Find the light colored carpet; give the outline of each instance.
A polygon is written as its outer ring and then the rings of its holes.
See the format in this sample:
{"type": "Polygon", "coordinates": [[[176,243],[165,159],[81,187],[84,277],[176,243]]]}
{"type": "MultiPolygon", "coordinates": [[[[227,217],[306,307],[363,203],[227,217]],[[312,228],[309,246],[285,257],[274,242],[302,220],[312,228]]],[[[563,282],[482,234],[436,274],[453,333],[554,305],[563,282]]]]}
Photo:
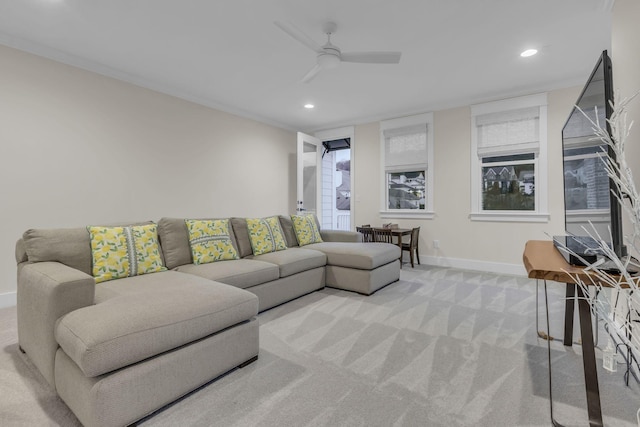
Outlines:
{"type": "MultiPolygon", "coordinates": [[[[327,288],[260,314],[260,360],[200,389],[139,423],[143,426],[465,426],[550,426],[547,381],[547,343],[537,338],[535,330],[535,281],[516,277],[432,267],[403,268],[400,280],[369,297],[327,288]]],[[[0,310],[0,426],[36,425],[78,426],[78,422],[17,349],[15,308],[0,310]]],[[[587,418],[580,346],[565,347],[559,342],[552,342],[552,355],[556,419],[566,425],[588,425],[587,418]]],[[[623,383],[621,368],[615,375],[598,368],[605,426],[633,426],[640,403],[640,388],[634,381],[628,389],[623,383]]],[[[561,336],[563,326],[563,285],[549,284],[551,307],[552,335],[561,336]]]]}

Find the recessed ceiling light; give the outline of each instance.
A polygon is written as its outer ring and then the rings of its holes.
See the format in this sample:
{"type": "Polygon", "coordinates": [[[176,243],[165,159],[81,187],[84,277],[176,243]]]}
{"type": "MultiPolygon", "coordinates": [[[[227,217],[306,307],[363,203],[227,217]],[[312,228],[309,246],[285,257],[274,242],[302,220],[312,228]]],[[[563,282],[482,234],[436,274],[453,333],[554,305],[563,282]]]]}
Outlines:
{"type": "Polygon", "coordinates": [[[527,49],[520,54],[521,57],[529,57],[534,55],[538,53],[537,49],[527,49]]]}
{"type": "Polygon", "coordinates": [[[309,109],[313,109],[315,107],[314,104],[308,103],[304,105],[304,108],[309,109]]]}

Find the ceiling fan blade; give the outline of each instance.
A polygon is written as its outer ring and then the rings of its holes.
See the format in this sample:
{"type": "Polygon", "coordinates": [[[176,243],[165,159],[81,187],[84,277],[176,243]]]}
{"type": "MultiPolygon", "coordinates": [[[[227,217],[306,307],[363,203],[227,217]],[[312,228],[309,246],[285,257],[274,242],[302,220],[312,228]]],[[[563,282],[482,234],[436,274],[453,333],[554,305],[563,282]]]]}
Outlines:
{"type": "Polygon", "coordinates": [[[302,82],[305,83],[309,83],[318,73],[321,69],[320,65],[316,65],[303,77],[302,82]]]}
{"type": "Polygon", "coordinates": [[[341,53],[341,60],[345,62],[366,63],[395,64],[400,63],[401,52],[349,52],[345,53],[341,53]]]}
{"type": "Polygon", "coordinates": [[[273,23],[283,31],[302,44],[306,46],[312,50],[319,53],[322,52],[322,47],[312,39],[292,24],[290,23],[284,23],[277,21],[273,23]]]}

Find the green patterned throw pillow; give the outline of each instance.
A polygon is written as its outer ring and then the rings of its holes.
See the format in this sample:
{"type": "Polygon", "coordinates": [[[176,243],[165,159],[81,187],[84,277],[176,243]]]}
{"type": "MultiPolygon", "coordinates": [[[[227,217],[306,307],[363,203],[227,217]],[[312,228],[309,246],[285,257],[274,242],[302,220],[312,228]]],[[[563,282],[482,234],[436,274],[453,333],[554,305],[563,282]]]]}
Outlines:
{"type": "Polygon", "coordinates": [[[238,254],[231,241],[229,227],[229,219],[205,220],[185,220],[189,235],[189,240],[194,264],[202,264],[225,260],[232,260],[239,259],[238,254]]]}
{"type": "Polygon", "coordinates": [[[90,235],[93,265],[92,273],[97,283],[115,279],[157,272],[166,270],[163,264],[159,249],[156,223],[147,225],[120,227],[111,227],[91,226],[87,227],[90,235]]]}
{"type": "Polygon", "coordinates": [[[315,216],[312,214],[307,214],[303,215],[292,215],[291,217],[294,229],[299,246],[302,246],[314,243],[319,243],[323,242],[315,220],[315,216]]]}
{"type": "Polygon", "coordinates": [[[287,248],[281,227],[277,216],[265,218],[246,218],[249,237],[254,255],[259,255],[286,249],[287,248]]]}

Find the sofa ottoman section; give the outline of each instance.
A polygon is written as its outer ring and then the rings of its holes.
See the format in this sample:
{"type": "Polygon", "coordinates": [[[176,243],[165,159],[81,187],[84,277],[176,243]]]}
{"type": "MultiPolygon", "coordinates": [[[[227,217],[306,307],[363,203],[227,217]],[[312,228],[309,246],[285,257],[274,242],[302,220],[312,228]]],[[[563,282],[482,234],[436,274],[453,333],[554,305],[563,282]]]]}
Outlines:
{"type": "Polygon", "coordinates": [[[194,276],[174,272],[154,273],[161,276],[173,275],[177,285],[172,289],[166,289],[151,293],[134,294],[112,298],[98,304],[78,309],[62,317],[56,325],[55,336],[60,346],[86,377],[93,377],[113,371],[177,348],[252,319],[258,313],[258,301],[255,295],[240,289],[194,276]]]}
{"type": "Polygon", "coordinates": [[[325,253],[327,257],[327,264],[332,265],[367,270],[371,270],[387,264],[395,260],[399,260],[401,249],[396,245],[385,243],[361,243],[357,244],[342,242],[325,242],[321,243],[315,243],[304,247],[325,253]]]}
{"type": "Polygon", "coordinates": [[[309,245],[304,247],[325,253],[327,257],[326,276],[326,286],[357,292],[368,295],[389,284],[398,280],[400,276],[400,248],[396,245],[385,243],[358,243],[336,242],[323,242],[309,245]]]}
{"type": "Polygon", "coordinates": [[[365,270],[336,266],[327,265],[326,270],[326,286],[356,292],[365,295],[370,295],[383,287],[399,280],[400,262],[396,259],[395,261],[379,267],[373,270],[365,270]]]}

